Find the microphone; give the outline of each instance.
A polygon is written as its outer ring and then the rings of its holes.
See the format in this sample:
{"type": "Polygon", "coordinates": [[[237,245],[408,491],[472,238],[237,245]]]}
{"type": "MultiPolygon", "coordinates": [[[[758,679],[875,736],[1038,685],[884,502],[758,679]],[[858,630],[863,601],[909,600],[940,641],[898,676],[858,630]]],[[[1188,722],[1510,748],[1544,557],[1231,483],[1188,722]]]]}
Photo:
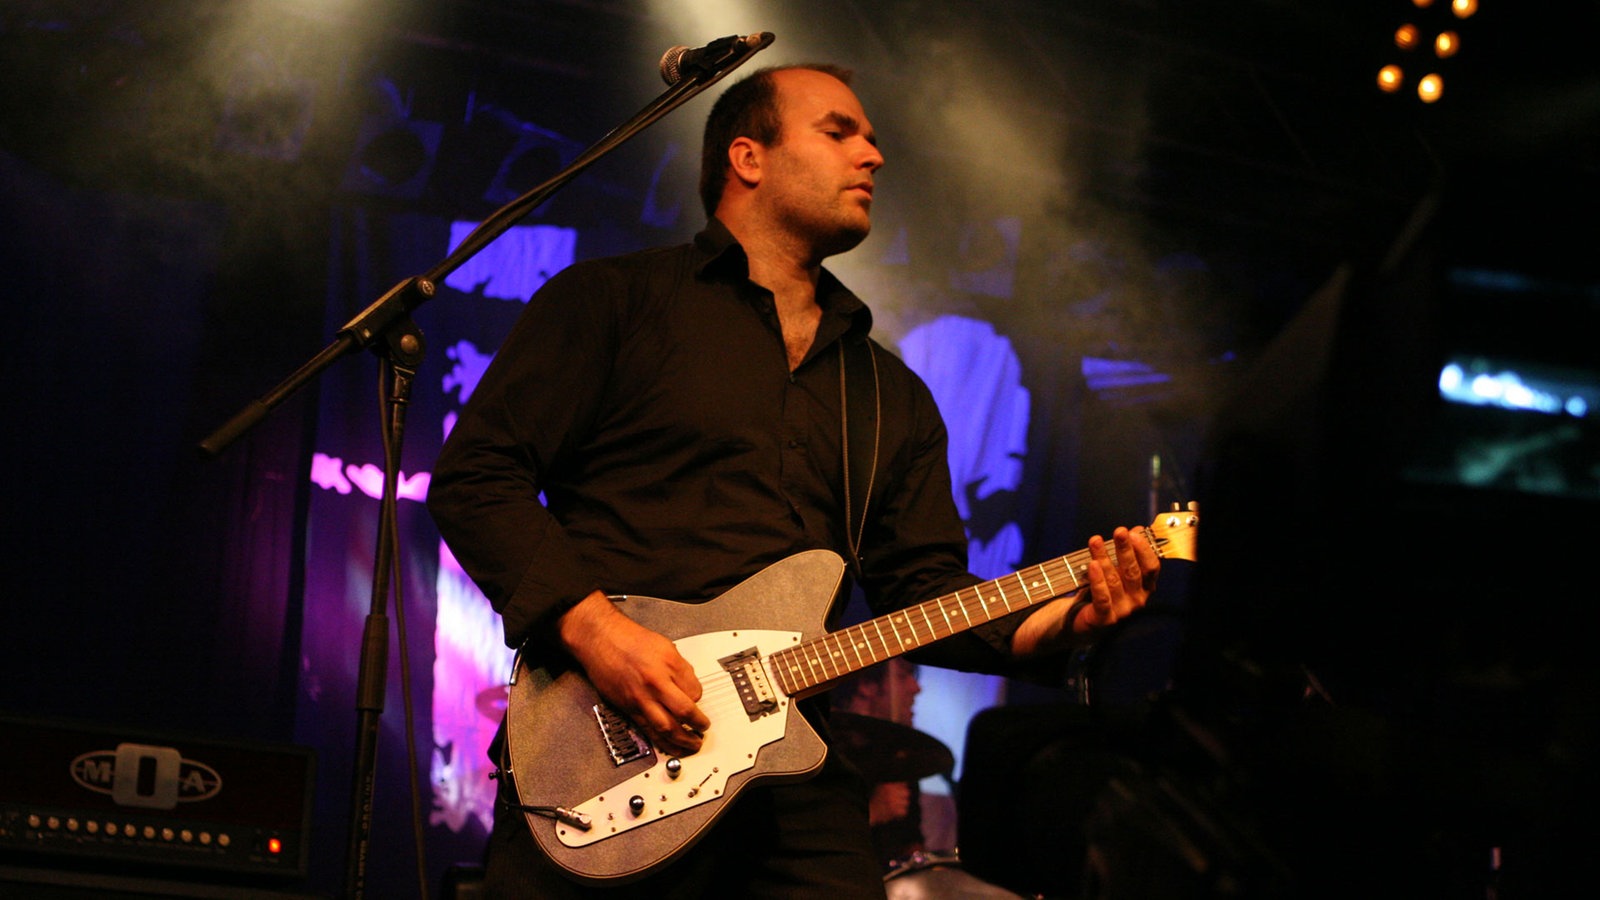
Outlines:
{"type": "Polygon", "coordinates": [[[714,74],[731,62],[746,53],[761,49],[771,43],[775,36],[769,32],[742,36],[732,35],[715,40],[703,47],[694,49],[681,45],[670,48],[662,56],[659,65],[661,76],[667,85],[677,85],[690,70],[704,74],[714,74]]]}

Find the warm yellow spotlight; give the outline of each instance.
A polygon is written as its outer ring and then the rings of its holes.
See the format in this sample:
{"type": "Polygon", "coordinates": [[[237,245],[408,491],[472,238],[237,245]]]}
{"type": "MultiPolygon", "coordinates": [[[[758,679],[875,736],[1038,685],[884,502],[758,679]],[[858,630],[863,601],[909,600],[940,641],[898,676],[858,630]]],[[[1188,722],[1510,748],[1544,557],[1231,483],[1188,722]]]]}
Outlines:
{"type": "Polygon", "coordinates": [[[1453,12],[1457,18],[1465,19],[1473,15],[1478,10],[1478,4],[1477,0],[1452,0],[1451,7],[1453,12]]]}
{"type": "Polygon", "coordinates": [[[1417,90],[1418,96],[1423,103],[1432,103],[1438,100],[1442,92],[1442,78],[1437,74],[1430,73],[1419,81],[1417,90]]]}
{"type": "Polygon", "coordinates": [[[1418,28],[1413,24],[1408,23],[1403,25],[1395,32],[1394,39],[1395,45],[1402,50],[1412,50],[1418,42],[1418,28]]]}
{"type": "Polygon", "coordinates": [[[1434,45],[1436,55],[1442,59],[1450,57],[1456,54],[1459,48],[1459,37],[1455,31],[1443,31],[1435,38],[1434,45]]]}
{"type": "Polygon", "coordinates": [[[1377,78],[1378,88],[1387,93],[1393,93],[1399,90],[1404,80],[1402,69],[1397,65],[1391,64],[1380,68],[1377,78]]]}
{"type": "Polygon", "coordinates": [[[1418,8],[1426,9],[1432,5],[1432,0],[1413,0],[1414,5],[1418,8]]]}

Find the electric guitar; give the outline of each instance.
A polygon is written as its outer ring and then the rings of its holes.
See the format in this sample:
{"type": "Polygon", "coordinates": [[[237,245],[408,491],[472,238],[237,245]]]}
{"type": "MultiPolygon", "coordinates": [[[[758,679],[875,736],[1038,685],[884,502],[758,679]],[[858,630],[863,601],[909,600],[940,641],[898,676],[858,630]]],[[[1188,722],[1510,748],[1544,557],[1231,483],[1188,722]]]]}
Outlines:
{"type": "MultiPolygon", "coordinates": [[[[819,770],[828,747],[803,716],[794,712],[794,701],[823,691],[855,672],[984,623],[1025,610],[1087,587],[1087,549],[830,633],[823,621],[841,586],[846,566],[838,555],[828,550],[805,551],[776,562],[709,602],[687,603],[630,595],[613,599],[630,618],[668,637],[698,673],[704,690],[699,705],[712,721],[699,752],[683,757],[657,751],[645,734],[607,704],[577,668],[530,667],[518,656],[508,693],[506,771],[539,849],[572,879],[593,884],[620,884],[640,878],[675,860],[699,840],[746,787],[758,781],[799,781],[819,770]]],[[[1145,535],[1162,558],[1194,560],[1198,512],[1193,505],[1157,517],[1145,535]]]]}

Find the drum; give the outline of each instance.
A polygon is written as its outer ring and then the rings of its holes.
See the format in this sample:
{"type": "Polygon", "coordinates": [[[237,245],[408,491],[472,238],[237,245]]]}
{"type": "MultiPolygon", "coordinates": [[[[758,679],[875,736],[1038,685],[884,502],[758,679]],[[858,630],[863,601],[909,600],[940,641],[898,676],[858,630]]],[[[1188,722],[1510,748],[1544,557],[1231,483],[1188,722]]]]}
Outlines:
{"type": "Polygon", "coordinates": [[[963,870],[957,854],[940,852],[924,852],[893,863],[884,878],[887,900],[1026,900],[1022,896],[979,879],[963,870]]]}

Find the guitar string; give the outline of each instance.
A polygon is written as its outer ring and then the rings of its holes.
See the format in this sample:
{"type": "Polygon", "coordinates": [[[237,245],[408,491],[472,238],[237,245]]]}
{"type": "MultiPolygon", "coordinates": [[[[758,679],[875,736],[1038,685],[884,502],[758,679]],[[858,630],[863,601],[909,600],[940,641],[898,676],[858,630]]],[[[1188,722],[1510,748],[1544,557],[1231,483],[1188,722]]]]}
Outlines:
{"type": "MultiPolygon", "coordinates": [[[[782,660],[799,659],[781,672],[798,681],[796,691],[839,678],[887,660],[931,641],[943,639],[984,623],[1088,588],[1087,567],[1092,552],[1085,548],[982,583],[774,652],[771,656],[782,660]],[[881,630],[886,624],[893,636],[893,646],[881,630]],[[919,636],[918,616],[928,637],[919,636]],[[1034,574],[1044,579],[1028,581],[1034,574]],[[870,661],[862,658],[863,652],[872,657],[870,661]],[[1021,592],[1014,600],[1011,592],[1021,592]],[[934,620],[935,612],[943,626],[934,620]]],[[[707,675],[697,673],[704,691],[720,686],[733,687],[725,672],[715,671],[707,675]]],[[[1156,534],[1152,539],[1158,551],[1168,543],[1168,538],[1156,534]]],[[[1119,561],[1114,547],[1107,545],[1107,555],[1113,566],[1119,561]]]]}
{"type": "MultiPolygon", "coordinates": [[[[983,623],[1087,588],[1087,563],[1093,556],[1086,548],[1067,555],[808,641],[801,645],[774,653],[783,658],[797,657],[805,665],[796,664],[786,667],[786,673],[800,682],[797,691],[831,680],[983,623]],[[1043,577],[1043,582],[1024,578],[1032,573],[1043,577]],[[881,631],[887,624],[894,643],[881,631]],[[864,651],[873,658],[870,662],[860,659],[864,651]],[[857,661],[851,664],[847,650],[852,651],[857,661]],[[1071,586],[1059,587],[1057,582],[1067,583],[1071,586]]],[[[1115,550],[1108,547],[1108,555],[1115,565],[1115,550]]]]}

